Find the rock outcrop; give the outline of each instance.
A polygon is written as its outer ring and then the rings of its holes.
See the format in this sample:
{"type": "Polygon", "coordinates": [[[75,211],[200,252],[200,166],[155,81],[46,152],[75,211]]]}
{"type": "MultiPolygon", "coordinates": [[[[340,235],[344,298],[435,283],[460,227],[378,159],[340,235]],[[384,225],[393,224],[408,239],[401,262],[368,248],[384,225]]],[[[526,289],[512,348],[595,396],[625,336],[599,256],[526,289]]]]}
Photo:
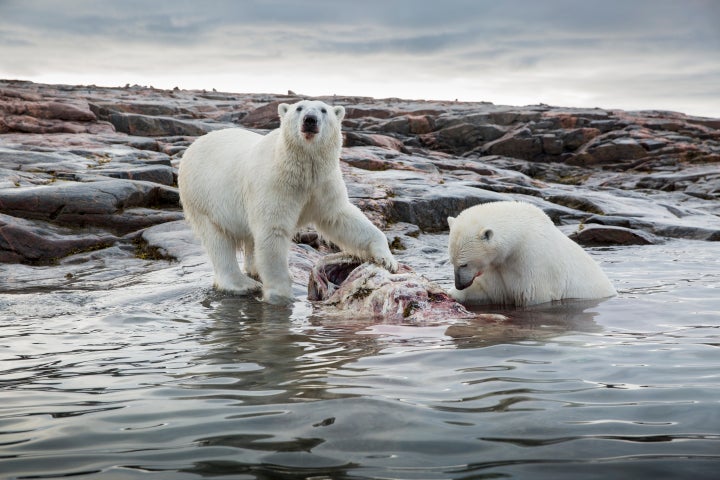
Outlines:
{"type": "MultiPolygon", "coordinates": [[[[694,117],[673,112],[559,108],[543,105],[512,107],[481,103],[440,102],[348,97],[321,97],[326,103],[346,105],[342,165],[351,200],[388,234],[395,248],[401,248],[408,233],[447,231],[446,218],[476,204],[503,199],[521,199],[540,206],[579,243],[589,245],[626,245],[661,242],[667,237],[720,241],[720,119],[694,117]]],[[[277,103],[294,101],[298,96],[243,94],[178,90],[168,91],[142,87],[102,88],[91,86],[52,86],[19,81],[0,81],[0,262],[53,265],[69,254],[134,244],[148,227],[183,219],[176,188],[177,167],[187,146],[198,136],[212,130],[240,126],[262,132],[277,127],[277,103]]]]}

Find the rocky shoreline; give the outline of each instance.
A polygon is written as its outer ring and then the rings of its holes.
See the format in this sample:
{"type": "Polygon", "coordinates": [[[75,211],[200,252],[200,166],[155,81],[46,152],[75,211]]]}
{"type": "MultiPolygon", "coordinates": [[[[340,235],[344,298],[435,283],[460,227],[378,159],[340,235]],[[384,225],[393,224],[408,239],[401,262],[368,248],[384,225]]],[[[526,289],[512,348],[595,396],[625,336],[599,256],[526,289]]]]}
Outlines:
{"type": "MultiPolygon", "coordinates": [[[[543,105],[517,107],[478,103],[443,102],[332,96],[319,99],[346,107],[347,113],[343,126],[345,141],[341,163],[351,199],[384,231],[398,252],[419,233],[447,231],[446,217],[475,204],[502,199],[521,199],[540,206],[571,237],[585,246],[659,243],[668,238],[718,241],[720,232],[720,119],[693,117],[674,112],[560,108],[543,105]]],[[[11,285],[13,264],[41,266],[83,261],[91,251],[94,256],[124,254],[149,260],[166,260],[177,256],[157,232],[185,232],[177,190],[177,168],[185,149],[198,136],[216,129],[241,126],[263,133],[278,126],[277,103],[298,100],[298,95],[240,94],[202,91],[164,90],[135,86],[120,88],[47,85],[0,79],[0,262],[5,263],[6,287],[11,285]]],[[[301,241],[313,243],[312,231],[301,241]]]]}

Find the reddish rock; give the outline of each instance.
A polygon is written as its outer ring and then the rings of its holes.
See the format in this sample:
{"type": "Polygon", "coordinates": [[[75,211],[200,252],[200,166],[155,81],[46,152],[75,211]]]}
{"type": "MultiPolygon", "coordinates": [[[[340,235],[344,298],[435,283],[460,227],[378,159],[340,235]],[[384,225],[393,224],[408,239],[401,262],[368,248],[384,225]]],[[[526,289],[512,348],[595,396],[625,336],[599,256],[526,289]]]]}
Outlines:
{"type": "Polygon", "coordinates": [[[14,90],[0,89],[0,133],[13,132],[38,133],[82,133],[88,130],[82,123],[97,122],[96,116],[90,111],[87,103],[76,103],[68,101],[47,101],[38,95],[21,93],[14,90]]]}
{"type": "Polygon", "coordinates": [[[293,103],[299,100],[299,98],[290,98],[271,102],[248,113],[241,121],[242,125],[253,128],[266,129],[274,129],[279,127],[280,123],[278,108],[281,103],[293,103]]]}
{"type": "Polygon", "coordinates": [[[387,170],[392,168],[392,164],[384,159],[378,157],[374,155],[353,155],[349,156],[345,155],[342,157],[342,161],[356,168],[359,168],[364,170],[377,171],[387,170]]]}
{"type": "Polygon", "coordinates": [[[432,132],[435,126],[432,117],[425,115],[402,115],[404,116],[395,117],[388,121],[379,125],[378,130],[384,132],[395,133],[403,135],[415,135],[426,134],[432,132]]]}
{"type": "Polygon", "coordinates": [[[375,146],[400,152],[405,150],[404,144],[399,140],[389,136],[378,134],[370,134],[355,132],[346,132],[344,136],[345,138],[344,144],[346,147],[363,146],[375,146]]]}
{"type": "MultiPolygon", "coordinates": [[[[385,119],[390,118],[396,115],[396,111],[388,108],[384,105],[379,107],[374,106],[356,105],[347,105],[345,117],[348,119],[368,118],[385,119]]],[[[328,103],[333,103],[331,99],[328,103]]]]}
{"type": "Polygon", "coordinates": [[[16,89],[4,88],[0,88],[0,99],[17,99],[26,101],[31,102],[40,102],[43,98],[41,95],[28,91],[16,89]]]}
{"type": "Polygon", "coordinates": [[[546,116],[555,119],[559,122],[559,126],[565,129],[571,129],[576,128],[578,121],[578,117],[568,114],[561,114],[547,113],[546,116]]]}

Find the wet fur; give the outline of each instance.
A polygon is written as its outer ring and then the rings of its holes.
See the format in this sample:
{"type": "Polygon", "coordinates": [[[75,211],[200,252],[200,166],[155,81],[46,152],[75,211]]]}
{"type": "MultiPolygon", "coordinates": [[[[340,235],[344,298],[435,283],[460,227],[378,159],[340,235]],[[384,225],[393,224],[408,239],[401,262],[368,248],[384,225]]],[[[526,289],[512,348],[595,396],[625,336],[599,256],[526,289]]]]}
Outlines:
{"type": "Polygon", "coordinates": [[[449,249],[450,259],[460,283],[472,281],[466,289],[454,288],[449,293],[457,300],[466,304],[496,304],[524,306],[571,298],[584,299],[602,298],[616,295],[615,289],[597,263],[578,245],[557,229],[548,216],[537,207],[523,202],[495,202],[472,207],[464,211],[456,218],[447,218],[450,228],[449,249]]]}

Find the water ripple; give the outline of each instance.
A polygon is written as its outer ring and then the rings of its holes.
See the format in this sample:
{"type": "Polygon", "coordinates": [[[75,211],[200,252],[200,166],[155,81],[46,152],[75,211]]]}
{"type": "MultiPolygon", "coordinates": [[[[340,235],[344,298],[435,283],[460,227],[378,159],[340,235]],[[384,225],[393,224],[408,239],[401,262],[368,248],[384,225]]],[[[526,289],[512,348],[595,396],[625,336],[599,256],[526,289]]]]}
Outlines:
{"type": "Polygon", "coordinates": [[[406,478],[410,479],[545,478],[716,478],[720,460],[718,410],[720,370],[717,284],[720,246],[688,243],[675,251],[672,244],[596,252],[622,295],[602,303],[571,303],[507,311],[510,321],[493,325],[471,321],[452,321],[432,327],[319,317],[305,301],[290,309],[267,306],[252,299],[222,295],[197,288],[198,278],[180,271],[188,265],[171,265],[164,270],[132,265],[129,283],[117,272],[87,271],[71,288],[53,289],[40,268],[27,271],[41,276],[39,287],[16,286],[0,295],[3,319],[0,323],[0,470],[8,479],[73,477],[98,479],[171,478],[406,478]]]}

